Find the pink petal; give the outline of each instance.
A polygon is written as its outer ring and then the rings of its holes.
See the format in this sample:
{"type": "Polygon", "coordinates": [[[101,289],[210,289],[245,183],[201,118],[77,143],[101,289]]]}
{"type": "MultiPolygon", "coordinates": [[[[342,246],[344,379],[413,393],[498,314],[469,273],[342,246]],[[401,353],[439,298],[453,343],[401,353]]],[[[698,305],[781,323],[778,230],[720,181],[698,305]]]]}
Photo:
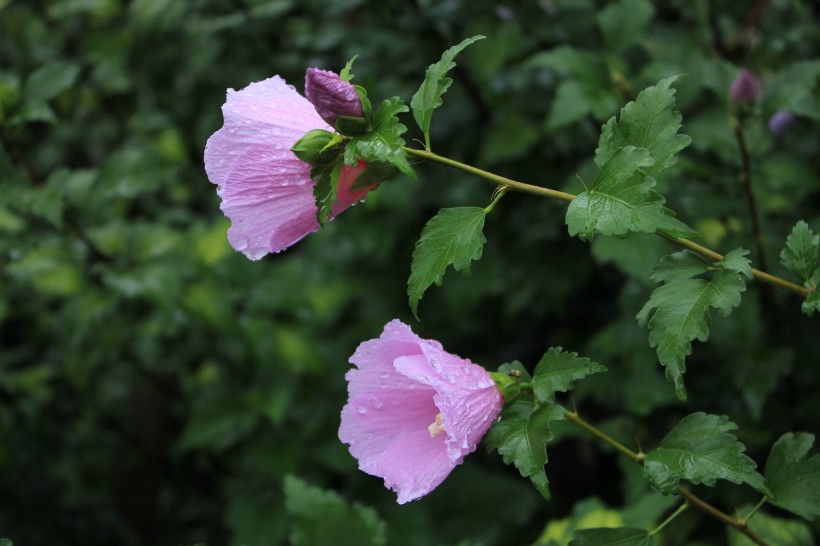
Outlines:
{"type": "MultiPolygon", "coordinates": [[[[406,390],[393,387],[351,398],[342,411],[339,437],[342,442],[349,444],[350,453],[359,461],[359,468],[366,473],[384,477],[381,467],[384,451],[397,439],[419,430],[424,431],[429,438],[428,426],[435,421],[438,410],[433,401],[435,391],[429,387],[406,390]]],[[[439,436],[437,439],[443,446],[445,438],[439,436]]]]}
{"type": "Polygon", "coordinates": [[[339,438],[350,446],[350,453],[358,459],[360,470],[384,478],[386,486],[397,492],[399,504],[410,501],[430,492],[473,450],[500,413],[502,398],[487,371],[469,361],[445,352],[437,341],[420,339],[402,322],[395,320],[387,324],[380,338],[361,343],[350,360],[358,367],[347,373],[349,400],[342,412],[339,438]],[[433,434],[430,429],[440,413],[446,434],[433,434]]]}
{"type": "MultiPolygon", "coordinates": [[[[222,199],[221,210],[233,221],[227,236],[231,245],[252,260],[257,260],[269,252],[279,252],[319,228],[312,189],[314,184],[310,177],[310,166],[297,158],[290,150],[294,143],[312,129],[329,129],[309,102],[277,75],[264,81],[253,83],[238,92],[229,89],[227,101],[223,108],[224,126],[210,137],[205,147],[205,166],[209,179],[218,186],[218,192],[222,199]]],[[[339,203],[334,206],[334,215],[339,213],[363,197],[369,189],[351,192],[350,188],[356,176],[363,168],[363,164],[357,167],[344,167],[340,179],[338,195],[339,203]]]]}
{"type": "Polygon", "coordinates": [[[402,436],[394,441],[383,453],[381,463],[381,475],[384,479],[386,487],[398,493],[397,503],[402,504],[414,500],[429,493],[444,481],[457,464],[447,456],[447,449],[441,436],[431,437],[426,428],[402,436]]]}
{"type": "Polygon", "coordinates": [[[421,346],[425,359],[402,359],[396,361],[396,369],[408,377],[435,388],[436,392],[434,400],[442,415],[444,428],[447,433],[448,454],[455,462],[460,463],[466,455],[474,451],[481,439],[498,416],[504,402],[494,382],[486,370],[470,361],[448,353],[436,345],[423,343],[421,346]]]}

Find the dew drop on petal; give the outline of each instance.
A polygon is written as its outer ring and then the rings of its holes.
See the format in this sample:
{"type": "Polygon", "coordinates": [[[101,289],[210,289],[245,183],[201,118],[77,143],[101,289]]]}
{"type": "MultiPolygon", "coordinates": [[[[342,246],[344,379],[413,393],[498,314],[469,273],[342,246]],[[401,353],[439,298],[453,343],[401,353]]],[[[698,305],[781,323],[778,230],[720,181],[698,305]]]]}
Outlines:
{"type": "Polygon", "coordinates": [[[357,409],[358,413],[363,415],[367,413],[367,407],[364,405],[359,405],[357,409]]]}
{"type": "Polygon", "coordinates": [[[382,408],[383,407],[383,403],[381,399],[375,396],[374,395],[372,402],[373,407],[378,410],[382,408]]]}

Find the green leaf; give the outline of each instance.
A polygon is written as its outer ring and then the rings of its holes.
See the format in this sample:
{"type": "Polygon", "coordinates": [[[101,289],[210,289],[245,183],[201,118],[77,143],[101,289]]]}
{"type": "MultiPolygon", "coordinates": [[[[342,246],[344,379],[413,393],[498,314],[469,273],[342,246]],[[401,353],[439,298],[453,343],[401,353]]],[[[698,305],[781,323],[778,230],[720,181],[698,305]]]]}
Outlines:
{"type": "Polygon", "coordinates": [[[596,529],[586,529],[575,532],[569,546],[654,546],[655,542],[653,537],[644,530],[632,528],[598,528],[596,529]]]}
{"type": "Polygon", "coordinates": [[[621,235],[630,231],[647,232],[661,231],[675,237],[694,237],[698,234],[674,217],[674,212],[664,207],[665,199],[653,189],[656,183],[652,175],[667,169],[677,161],[676,154],[692,141],[688,136],[676,134],[681,124],[681,114],[674,109],[674,90],[671,85],[677,77],[672,77],[642,91],[636,100],[627,104],[621,111],[619,122],[613,117],[603,126],[595,158],[600,171],[592,186],[571,202],[565,219],[571,236],[577,234],[584,240],[590,240],[598,233],[605,235],[621,235]]]}
{"type": "Polygon", "coordinates": [[[349,165],[356,165],[358,158],[368,162],[377,162],[391,164],[409,176],[415,178],[415,173],[409,164],[403,147],[405,142],[400,136],[408,130],[398,119],[397,114],[408,111],[407,107],[399,97],[393,97],[382,102],[379,108],[373,117],[371,130],[364,135],[353,138],[348,142],[345,152],[345,162],[349,165]]]}
{"type": "Polygon", "coordinates": [[[738,427],[725,416],[710,415],[700,412],[689,415],[681,420],[660,443],[657,448],[646,454],[644,465],[644,476],[653,488],[665,494],[673,493],[682,478],[696,484],[714,485],[717,479],[724,479],[737,484],[745,482],[752,485],[763,484],[760,475],[755,471],[756,463],[743,453],[746,449],[730,432],[738,427]]]}
{"type": "Polygon", "coordinates": [[[677,163],[677,153],[691,143],[691,137],[677,133],[681,126],[682,115],[675,108],[675,89],[670,86],[680,77],[678,75],[662,80],[657,84],[643,90],[634,101],[630,102],[621,109],[619,120],[612,118],[604,125],[595,154],[595,162],[601,169],[618,150],[627,146],[647,149],[655,163],[645,166],[644,172],[650,176],[665,170],[677,163]]]}
{"type": "Polygon", "coordinates": [[[698,235],[681,222],[675,219],[670,211],[664,207],[664,198],[652,189],[657,183],[642,170],[655,164],[648,149],[625,146],[611,154],[601,168],[591,188],[577,196],[569,205],[566,216],[566,222],[570,236],[578,235],[582,240],[592,240],[595,234],[612,235],[621,235],[631,231],[650,233],[659,230],[676,237],[692,237],[698,235]]]}
{"type": "Polygon", "coordinates": [[[654,8],[648,0],[621,0],[617,2],[610,3],[598,14],[597,21],[604,36],[604,41],[607,50],[615,53],[623,51],[633,44],[645,37],[648,25],[654,14],[654,8]]]}
{"type": "Polygon", "coordinates": [[[765,468],[766,483],[775,497],[771,502],[810,521],[820,514],[820,454],[806,458],[813,445],[815,436],[808,433],[786,433],[777,440],[771,450],[765,468]]]}
{"type": "Polygon", "coordinates": [[[815,235],[811,229],[805,221],[799,220],[786,240],[786,247],[780,252],[780,261],[789,270],[805,282],[810,282],[820,266],[820,235],[815,235]]]}
{"type": "Polygon", "coordinates": [[[411,105],[416,122],[424,134],[426,147],[430,148],[429,132],[433,111],[443,104],[442,96],[449,88],[452,83],[452,79],[445,76],[449,71],[456,66],[454,59],[463,49],[475,42],[486,37],[479,35],[464,40],[459,44],[452,47],[445,51],[439,61],[429,66],[425,75],[425,79],[420,87],[411,99],[411,105]]]}
{"type": "Polygon", "coordinates": [[[329,544],[340,546],[382,546],[386,544],[386,527],[373,509],[357,503],[349,505],[336,493],[311,486],[293,476],[286,476],[284,486],[286,499],[285,506],[291,521],[290,543],[294,546],[311,546],[329,544]]]}
{"type": "MultiPolygon", "coordinates": [[[[805,522],[775,517],[761,511],[756,513],[748,523],[749,528],[770,546],[816,546],[810,528],[805,522]]],[[[755,546],[756,543],[744,535],[732,529],[727,527],[728,546],[755,546]]],[[[738,509],[738,513],[745,514],[751,512],[752,506],[743,506],[738,509]]]]}
{"type": "Polygon", "coordinates": [[[349,82],[353,80],[354,76],[351,72],[353,64],[359,56],[358,54],[352,57],[345,65],[343,69],[340,71],[339,76],[341,80],[349,82]]]}
{"type": "Polygon", "coordinates": [[[541,402],[554,401],[555,392],[565,392],[574,388],[573,382],[590,374],[607,371],[605,367],[592,361],[588,358],[578,357],[577,353],[564,352],[561,347],[552,347],[545,353],[535,368],[532,381],[534,394],[541,402]]]}
{"type": "Polygon", "coordinates": [[[317,219],[322,226],[329,221],[332,216],[332,212],[333,204],[337,202],[337,191],[339,179],[344,162],[341,155],[332,160],[318,163],[311,169],[311,178],[316,182],[313,188],[313,193],[317,209],[317,219]]]}
{"type": "Polygon", "coordinates": [[[820,293],[816,290],[807,296],[802,304],[801,308],[803,313],[807,316],[811,317],[815,311],[816,312],[820,313],[820,293]]]}
{"type": "Polygon", "coordinates": [[[50,100],[72,86],[79,75],[80,69],[78,65],[57,60],[50,60],[28,76],[25,86],[25,96],[27,101],[33,102],[50,100]]]}
{"type": "Polygon", "coordinates": [[[686,398],[686,391],[683,380],[685,369],[685,359],[692,351],[691,342],[695,339],[704,342],[708,340],[711,317],[710,309],[716,308],[721,316],[726,317],[740,304],[742,292],[746,290],[744,278],[748,268],[748,260],[742,256],[749,253],[741,248],[727,255],[729,262],[715,262],[711,268],[699,257],[688,251],[683,251],[663,258],[653,274],[653,279],[669,281],[656,289],[636,317],[640,325],[650,327],[649,343],[651,347],[656,348],[659,361],[666,369],[667,380],[674,383],[677,396],[682,400],[686,398]],[[710,279],[688,278],[706,272],[710,269],[717,269],[710,279]]]}
{"type": "Polygon", "coordinates": [[[748,280],[752,280],[754,278],[751,265],[751,260],[745,257],[749,254],[749,251],[742,248],[737,248],[728,253],[718,262],[715,264],[720,266],[725,270],[737,273],[743,276],[748,280]]]}
{"type": "Polygon", "coordinates": [[[504,409],[500,420],[491,427],[485,438],[489,448],[497,450],[502,456],[505,464],[515,464],[522,476],[530,478],[534,486],[545,499],[550,499],[549,483],[544,468],[548,460],[546,449],[546,444],[553,439],[553,434],[549,427],[549,422],[564,419],[565,410],[560,406],[552,404],[536,407],[532,401],[518,400],[504,409]]]}
{"type": "Polygon", "coordinates": [[[484,209],[477,207],[460,207],[456,208],[443,209],[426,224],[417,243],[412,257],[411,272],[408,282],[409,303],[414,315],[418,319],[417,306],[425,291],[434,283],[440,286],[447,266],[452,265],[456,271],[469,272],[472,261],[480,259],[483,251],[483,246],[486,240],[482,232],[486,214],[484,209]]]}
{"type": "Polygon", "coordinates": [[[0,546],[13,546],[13,542],[9,539],[3,538],[4,539],[0,539],[0,546]]]}

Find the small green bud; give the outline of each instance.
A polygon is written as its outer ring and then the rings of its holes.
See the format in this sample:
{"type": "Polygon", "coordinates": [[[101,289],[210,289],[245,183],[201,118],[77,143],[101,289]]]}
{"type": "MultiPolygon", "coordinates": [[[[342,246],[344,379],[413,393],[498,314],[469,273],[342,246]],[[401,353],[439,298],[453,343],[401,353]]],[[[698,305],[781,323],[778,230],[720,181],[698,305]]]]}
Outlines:
{"type": "Polygon", "coordinates": [[[327,149],[333,138],[333,134],[327,131],[319,129],[314,129],[307,133],[295,143],[291,149],[296,156],[301,160],[313,165],[315,165],[337,152],[334,148],[327,149]]]}

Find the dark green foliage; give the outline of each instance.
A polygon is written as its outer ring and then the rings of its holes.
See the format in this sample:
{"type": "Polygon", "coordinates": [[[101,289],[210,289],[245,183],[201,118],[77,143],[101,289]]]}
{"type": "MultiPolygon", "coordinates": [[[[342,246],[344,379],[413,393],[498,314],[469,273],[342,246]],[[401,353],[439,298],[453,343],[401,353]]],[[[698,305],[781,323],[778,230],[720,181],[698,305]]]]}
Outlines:
{"type": "Polygon", "coordinates": [[[820,512],[820,455],[816,454],[809,458],[808,453],[812,448],[815,438],[813,434],[805,433],[786,433],[772,447],[765,469],[766,484],[773,494],[773,503],[809,520],[813,520],[820,512]]]}
{"type": "Polygon", "coordinates": [[[532,380],[534,394],[542,402],[554,401],[555,392],[565,392],[572,389],[574,381],[581,379],[590,374],[604,372],[606,368],[586,358],[580,357],[575,352],[564,352],[560,346],[548,349],[535,368],[532,380]]]}
{"type": "MultiPolygon", "coordinates": [[[[14,544],[284,546],[294,530],[286,510],[285,475],[332,490],[347,501],[372,507],[385,526],[389,546],[499,546],[568,543],[576,530],[600,527],[653,529],[680,498],[649,492],[639,467],[563,420],[549,422],[549,503],[497,455],[479,448],[429,496],[400,507],[380,479],[364,475],[336,436],[350,356],[361,341],[375,337],[392,317],[410,322],[405,293],[415,240],[439,209],[488,204],[493,186],[461,172],[402,157],[396,145],[421,146],[424,134],[394,100],[385,121],[411,127],[379,150],[389,157],[363,184],[386,180],[361,203],[285,252],[253,263],[226,244],[227,223],[201,165],[205,141],[221,126],[225,91],[278,74],[301,92],[307,66],[337,70],[356,54],[354,82],[366,88],[376,107],[389,96],[410,104],[431,63],[466,36],[486,35],[456,57],[457,66],[435,81],[453,80],[428,129],[436,152],[519,180],[579,194],[595,181],[600,167],[594,160],[602,126],[644,90],[677,74],[674,108],[692,145],[677,151],[678,164],[652,176],[656,193],[717,252],[747,247],[753,267],[761,267],[739,181],[740,158],[727,91],[736,72],[746,66],[760,77],[765,91],[744,122],[769,272],[803,283],[776,260],[799,219],[818,234],[820,30],[815,2],[773,0],[756,22],[746,2],[555,0],[548,2],[349,0],[0,0],[0,491],[0,535],[14,544]],[[784,108],[798,115],[792,128],[775,138],[765,126],[771,114],[784,108]],[[407,160],[419,180],[397,174],[390,160],[407,160]]],[[[754,282],[729,318],[709,323],[709,339],[686,358],[688,402],[677,402],[643,330],[633,319],[655,288],[648,276],[660,257],[681,249],[651,234],[596,238],[591,246],[567,235],[564,204],[511,193],[487,220],[481,265],[426,294],[418,334],[489,368],[516,358],[533,366],[550,346],[570,347],[610,370],[584,377],[569,395],[581,414],[632,448],[655,446],[687,414],[697,411],[730,417],[751,458],[760,464],[784,430],[818,435],[820,373],[816,318],[799,314],[800,298],[775,288],[772,302],[754,282]]],[[[656,537],[664,546],[749,544],[692,508],[656,537]]],[[[772,505],[760,510],[749,524],[773,545],[817,543],[818,526],[772,505]]],[[[713,489],[700,484],[692,490],[728,513],[760,497],[751,487],[719,480],[713,489]]],[[[788,468],[798,471],[817,457],[811,451],[788,468]]],[[[803,304],[819,307],[816,291],[803,304]]]]}
{"type": "Polygon", "coordinates": [[[655,543],[654,538],[645,531],[640,529],[626,528],[601,528],[599,529],[590,529],[578,531],[574,534],[569,546],[653,546],[655,543]]]}
{"type": "Polygon", "coordinates": [[[386,526],[378,517],[374,510],[356,503],[349,507],[343,499],[336,494],[307,484],[303,481],[292,476],[286,476],[284,482],[285,504],[291,522],[290,543],[294,546],[311,546],[323,544],[335,544],[341,546],[384,546],[386,542],[386,526]]]}
{"type": "Polygon", "coordinates": [[[725,416],[710,415],[699,412],[687,416],[667,434],[657,447],[646,454],[644,465],[644,475],[653,488],[665,494],[673,493],[678,487],[680,480],[686,480],[696,484],[714,485],[717,479],[725,479],[739,484],[744,482],[754,485],[762,485],[763,480],[755,470],[757,464],[744,453],[745,447],[729,431],[737,430],[737,426],[725,416]]]}
{"type": "Polygon", "coordinates": [[[561,406],[553,404],[538,406],[526,398],[520,398],[505,408],[500,421],[493,425],[485,437],[485,442],[490,450],[497,450],[502,456],[506,464],[514,464],[523,477],[529,477],[533,485],[545,499],[550,500],[549,482],[545,470],[548,459],[545,445],[552,440],[553,434],[550,428],[550,423],[564,418],[565,411],[561,406]]]}
{"type": "Polygon", "coordinates": [[[409,303],[414,315],[418,318],[417,306],[424,293],[433,283],[441,285],[446,268],[451,265],[456,271],[470,272],[471,262],[481,258],[486,239],[483,234],[483,228],[486,215],[486,210],[478,207],[461,207],[440,210],[425,226],[417,243],[413,256],[408,286],[409,303]]]}
{"type": "Polygon", "coordinates": [[[692,340],[706,341],[709,337],[710,309],[715,307],[722,317],[727,317],[740,303],[741,295],[746,289],[745,281],[751,278],[750,261],[743,257],[748,251],[736,249],[711,266],[701,257],[689,251],[684,251],[664,257],[651,276],[653,280],[666,282],[663,286],[654,290],[649,300],[637,315],[638,323],[650,328],[649,345],[655,347],[661,364],[666,367],[666,378],[675,384],[676,393],[680,399],[686,399],[686,390],[683,380],[683,374],[686,370],[684,360],[692,351],[692,340]],[[692,278],[710,271],[715,271],[708,280],[703,278],[692,278]]]}

